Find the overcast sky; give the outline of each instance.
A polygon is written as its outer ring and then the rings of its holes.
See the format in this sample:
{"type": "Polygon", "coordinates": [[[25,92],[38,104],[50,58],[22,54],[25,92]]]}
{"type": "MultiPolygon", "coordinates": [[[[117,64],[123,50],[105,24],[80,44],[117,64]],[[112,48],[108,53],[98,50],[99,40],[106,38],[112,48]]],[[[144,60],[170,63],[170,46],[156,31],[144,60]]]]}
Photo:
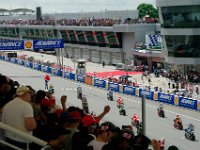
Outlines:
{"type": "Polygon", "coordinates": [[[135,10],[139,4],[144,3],[152,4],[156,7],[156,0],[0,0],[1,6],[0,4],[0,8],[10,9],[21,8],[27,8],[34,9],[34,11],[37,6],[42,6],[42,13],[53,13],[58,12],[56,13],[71,12],[81,12],[81,11],[85,12],[89,12],[105,10],[105,9],[110,10],[135,10]]]}

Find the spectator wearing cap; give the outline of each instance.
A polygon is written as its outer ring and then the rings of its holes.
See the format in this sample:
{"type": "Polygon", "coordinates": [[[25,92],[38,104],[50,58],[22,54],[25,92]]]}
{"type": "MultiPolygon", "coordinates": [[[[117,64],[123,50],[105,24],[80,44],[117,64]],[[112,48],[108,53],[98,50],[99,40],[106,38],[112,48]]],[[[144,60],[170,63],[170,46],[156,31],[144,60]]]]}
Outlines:
{"type": "Polygon", "coordinates": [[[113,123],[109,122],[105,122],[101,124],[99,128],[98,126],[97,132],[96,139],[95,139],[90,142],[89,141],[88,147],[94,148],[92,149],[94,150],[102,150],[102,148],[105,144],[109,142],[112,136],[114,135],[115,131],[117,131],[117,128],[113,123]]]}
{"type": "MultiPolygon", "coordinates": [[[[7,103],[4,107],[2,117],[2,122],[8,125],[18,129],[22,131],[31,135],[32,135],[32,131],[37,127],[36,122],[33,115],[33,109],[30,103],[33,92],[27,87],[22,85],[16,91],[16,97],[11,101],[7,103]]],[[[8,131],[6,131],[5,134],[7,138],[6,140],[10,143],[23,149],[26,149],[27,144],[27,140],[22,137],[12,133],[8,131]]]]}
{"type": "Polygon", "coordinates": [[[132,143],[134,137],[133,132],[128,129],[123,129],[121,130],[113,136],[108,144],[104,145],[105,146],[101,149],[104,150],[128,150],[132,148],[131,142],[132,143]]]}
{"type": "Polygon", "coordinates": [[[94,135],[96,131],[96,128],[98,124],[99,120],[97,120],[91,115],[88,115],[84,116],[81,120],[81,124],[79,128],[79,132],[75,132],[73,136],[72,145],[72,150],[83,150],[87,149],[87,147],[88,143],[94,139],[95,139],[95,135],[94,135]]]}

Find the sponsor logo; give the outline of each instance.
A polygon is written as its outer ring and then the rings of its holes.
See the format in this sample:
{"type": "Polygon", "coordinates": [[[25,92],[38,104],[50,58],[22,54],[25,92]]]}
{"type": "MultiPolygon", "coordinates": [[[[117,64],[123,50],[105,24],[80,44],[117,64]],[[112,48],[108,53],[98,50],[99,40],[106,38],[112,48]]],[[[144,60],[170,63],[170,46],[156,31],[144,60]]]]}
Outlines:
{"type": "Polygon", "coordinates": [[[26,62],[26,66],[29,67],[30,65],[30,63],[28,62],[26,62]]]}
{"type": "Polygon", "coordinates": [[[154,92],[153,100],[154,98],[154,100],[158,100],[158,93],[156,92],[154,92]]]}
{"type": "Polygon", "coordinates": [[[35,43],[35,46],[49,46],[56,45],[60,45],[61,41],[53,41],[49,40],[51,41],[39,41],[35,43]]]}
{"type": "Polygon", "coordinates": [[[25,49],[32,49],[33,48],[33,44],[32,41],[25,41],[24,45],[25,49]]]}
{"type": "Polygon", "coordinates": [[[22,64],[22,60],[18,60],[18,64],[22,64]]]}
{"type": "Polygon", "coordinates": [[[117,89],[118,88],[118,84],[109,84],[109,88],[117,89]]]}
{"type": "Polygon", "coordinates": [[[136,94],[134,95],[139,96],[139,89],[137,87],[136,92],[136,94]]]}
{"type": "Polygon", "coordinates": [[[198,101],[198,103],[197,108],[200,109],[200,101],[198,101]]]}
{"type": "Polygon", "coordinates": [[[66,72],[65,71],[65,76],[70,76],[70,73],[66,72]]]}
{"type": "Polygon", "coordinates": [[[102,80],[95,80],[95,84],[97,84],[101,85],[105,82],[102,80]]]}
{"type": "Polygon", "coordinates": [[[186,99],[183,98],[181,101],[181,103],[188,105],[192,105],[192,106],[196,103],[192,100],[186,99]]]}
{"type": "Polygon", "coordinates": [[[135,90],[132,88],[128,87],[124,87],[124,91],[127,92],[133,92],[135,90]]]}
{"type": "Polygon", "coordinates": [[[43,66],[43,71],[46,72],[47,72],[47,67],[45,66],[43,66]]]}
{"type": "Polygon", "coordinates": [[[176,94],[174,98],[174,103],[175,105],[179,105],[179,98],[176,94]]]}
{"type": "Polygon", "coordinates": [[[79,80],[83,80],[84,78],[84,76],[78,76],[77,79],[79,80]]]}
{"type": "Polygon", "coordinates": [[[36,65],[33,67],[38,68],[38,64],[34,64],[36,65]]]}
{"type": "Polygon", "coordinates": [[[160,97],[160,99],[163,99],[172,100],[172,96],[163,94],[161,94],[160,97]]]}
{"type": "Polygon", "coordinates": [[[143,94],[145,94],[145,96],[150,96],[151,95],[151,91],[142,91],[143,94]]]}
{"type": "Polygon", "coordinates": [[[22,42],[20,41],[9,41],[11,42],[7,41],[5,42],[0,42],[0,47],[21,47],[22,46],[22,42]]]}

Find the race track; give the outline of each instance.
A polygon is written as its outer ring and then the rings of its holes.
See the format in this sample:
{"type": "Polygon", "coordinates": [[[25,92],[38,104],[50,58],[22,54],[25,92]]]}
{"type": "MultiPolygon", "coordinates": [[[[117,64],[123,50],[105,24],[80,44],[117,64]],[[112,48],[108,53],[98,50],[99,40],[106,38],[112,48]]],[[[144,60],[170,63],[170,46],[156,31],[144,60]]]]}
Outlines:
{"type": "MultiPolygon", "coordinates": [[[[167,118],[159,118],[157,115],[157,110],[158,103],[153,101],[147,100],[146,103],[146,126],[147,136],[151,138],[159,139],[163,137],[166,139],[166,147],[172,145],[176,145],[181,150],[199,150],[200,142],[200,112],[169,105],[164,105],[165,112],[167,118]],[[193,142],[185,139],[184,136],[184,131],[180,131],[173,128],[173,119],[175,118],[176,114],[180,114],[182,118],[183,122],[183,126],[186,127],[188,123],[192,123],[195,127],[195,134],[197,140],[193,142]]],[[[105,116],[103,120],[108,121],[108,120],[114,123],[120,127],[123,125],[130,125],[131,119],[130,119],[134,113],[138,113],[141,119],[141,98],[125,95],[118,93],[114,93],[115,100],[119,95],[124,99],[125,104],[125,108],[127,112],[127,116],[120,116],[115,101],[110,102],[106,100],[106,95],[107,91],[105,90],[81,84],[83,88],[83,93],[87,96],[89,103],[89,107],[90,111],[94,111],[98,114],[103,111],[104,106],[108,104],[111,108],[111,111],[105,116]]],[[[3,61],[0,61],[0,73],[6,75],[22,84],[31,85],[35,90],[44,89],[44,73],[39,72],[22,66],[20,66],[3,61]]],[[[51,82],[54,86],[57,99],[57,104],[60,104],[59,97],[64,94],[68,96],[67,106],[71,106],[72,105],[81,107],[81,101],[76,99],[76,93],[77,83],[57,77],[51,76],[51,82]]]]}

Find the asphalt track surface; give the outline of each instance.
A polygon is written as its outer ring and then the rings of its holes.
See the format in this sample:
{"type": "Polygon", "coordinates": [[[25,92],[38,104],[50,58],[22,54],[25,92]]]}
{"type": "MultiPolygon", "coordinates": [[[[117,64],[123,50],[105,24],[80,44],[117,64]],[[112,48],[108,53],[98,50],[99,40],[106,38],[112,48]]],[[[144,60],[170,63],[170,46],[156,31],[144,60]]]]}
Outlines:
{"type": "MultiPolygon", "coordinates": [[[[177,106],[165,105],[164,106],[166,118],[161,118],[157,116],[157,108],[159,103],[153,101],[147,100],[146,103],[146,133],[149,138],[154,139],[159,139],[164,137],[166,141],[166,148],[171,145],[175,145],[181,150],[199,150],[200,142],[200,112],[178,107],[177,106]],[[193,142],[185,139],[183,129],[182,131],[178,130],[173,127],[173,120],[177,114],[180,114],[182,118],[184,128],[188,127],[188,123],[192,123],[195,127],[195,131],[196,141],[193,142]]],[[[103,121],[110,121],[120,127],[123,125],[130,125],[132,115],[137,112],[141,119],[141,98],[135,97],[130,96],[118,93],[114,93],[115,100],[119,96],[123,97],[125,105],[125,108],[127,112],[127,116],[120,116],[115,101],[110,101],[106,100],[106,90],[78,83],[72,81],[57,77],[51,76],[51,82],[55,87],[55,92],[57,99],[57,104],[60,105],[60,99],[61,95],[68,95],[67,106],[72,106],[70,105],[81,107],[81,102],[76,97],[76,92],[77,84],[81,84],[83,92],[87,97],[89,104],[89,110],[94,111],[98,114],[102,112],[105,105],[109,105],[111,107],[111,111],[103,119],[103,121]]],[[[35,90],[44,89],[44,73],[31,69],[4,61],[0,61],[0,73],[6,75],[22,84],[31,85],[35,90]]]]}

